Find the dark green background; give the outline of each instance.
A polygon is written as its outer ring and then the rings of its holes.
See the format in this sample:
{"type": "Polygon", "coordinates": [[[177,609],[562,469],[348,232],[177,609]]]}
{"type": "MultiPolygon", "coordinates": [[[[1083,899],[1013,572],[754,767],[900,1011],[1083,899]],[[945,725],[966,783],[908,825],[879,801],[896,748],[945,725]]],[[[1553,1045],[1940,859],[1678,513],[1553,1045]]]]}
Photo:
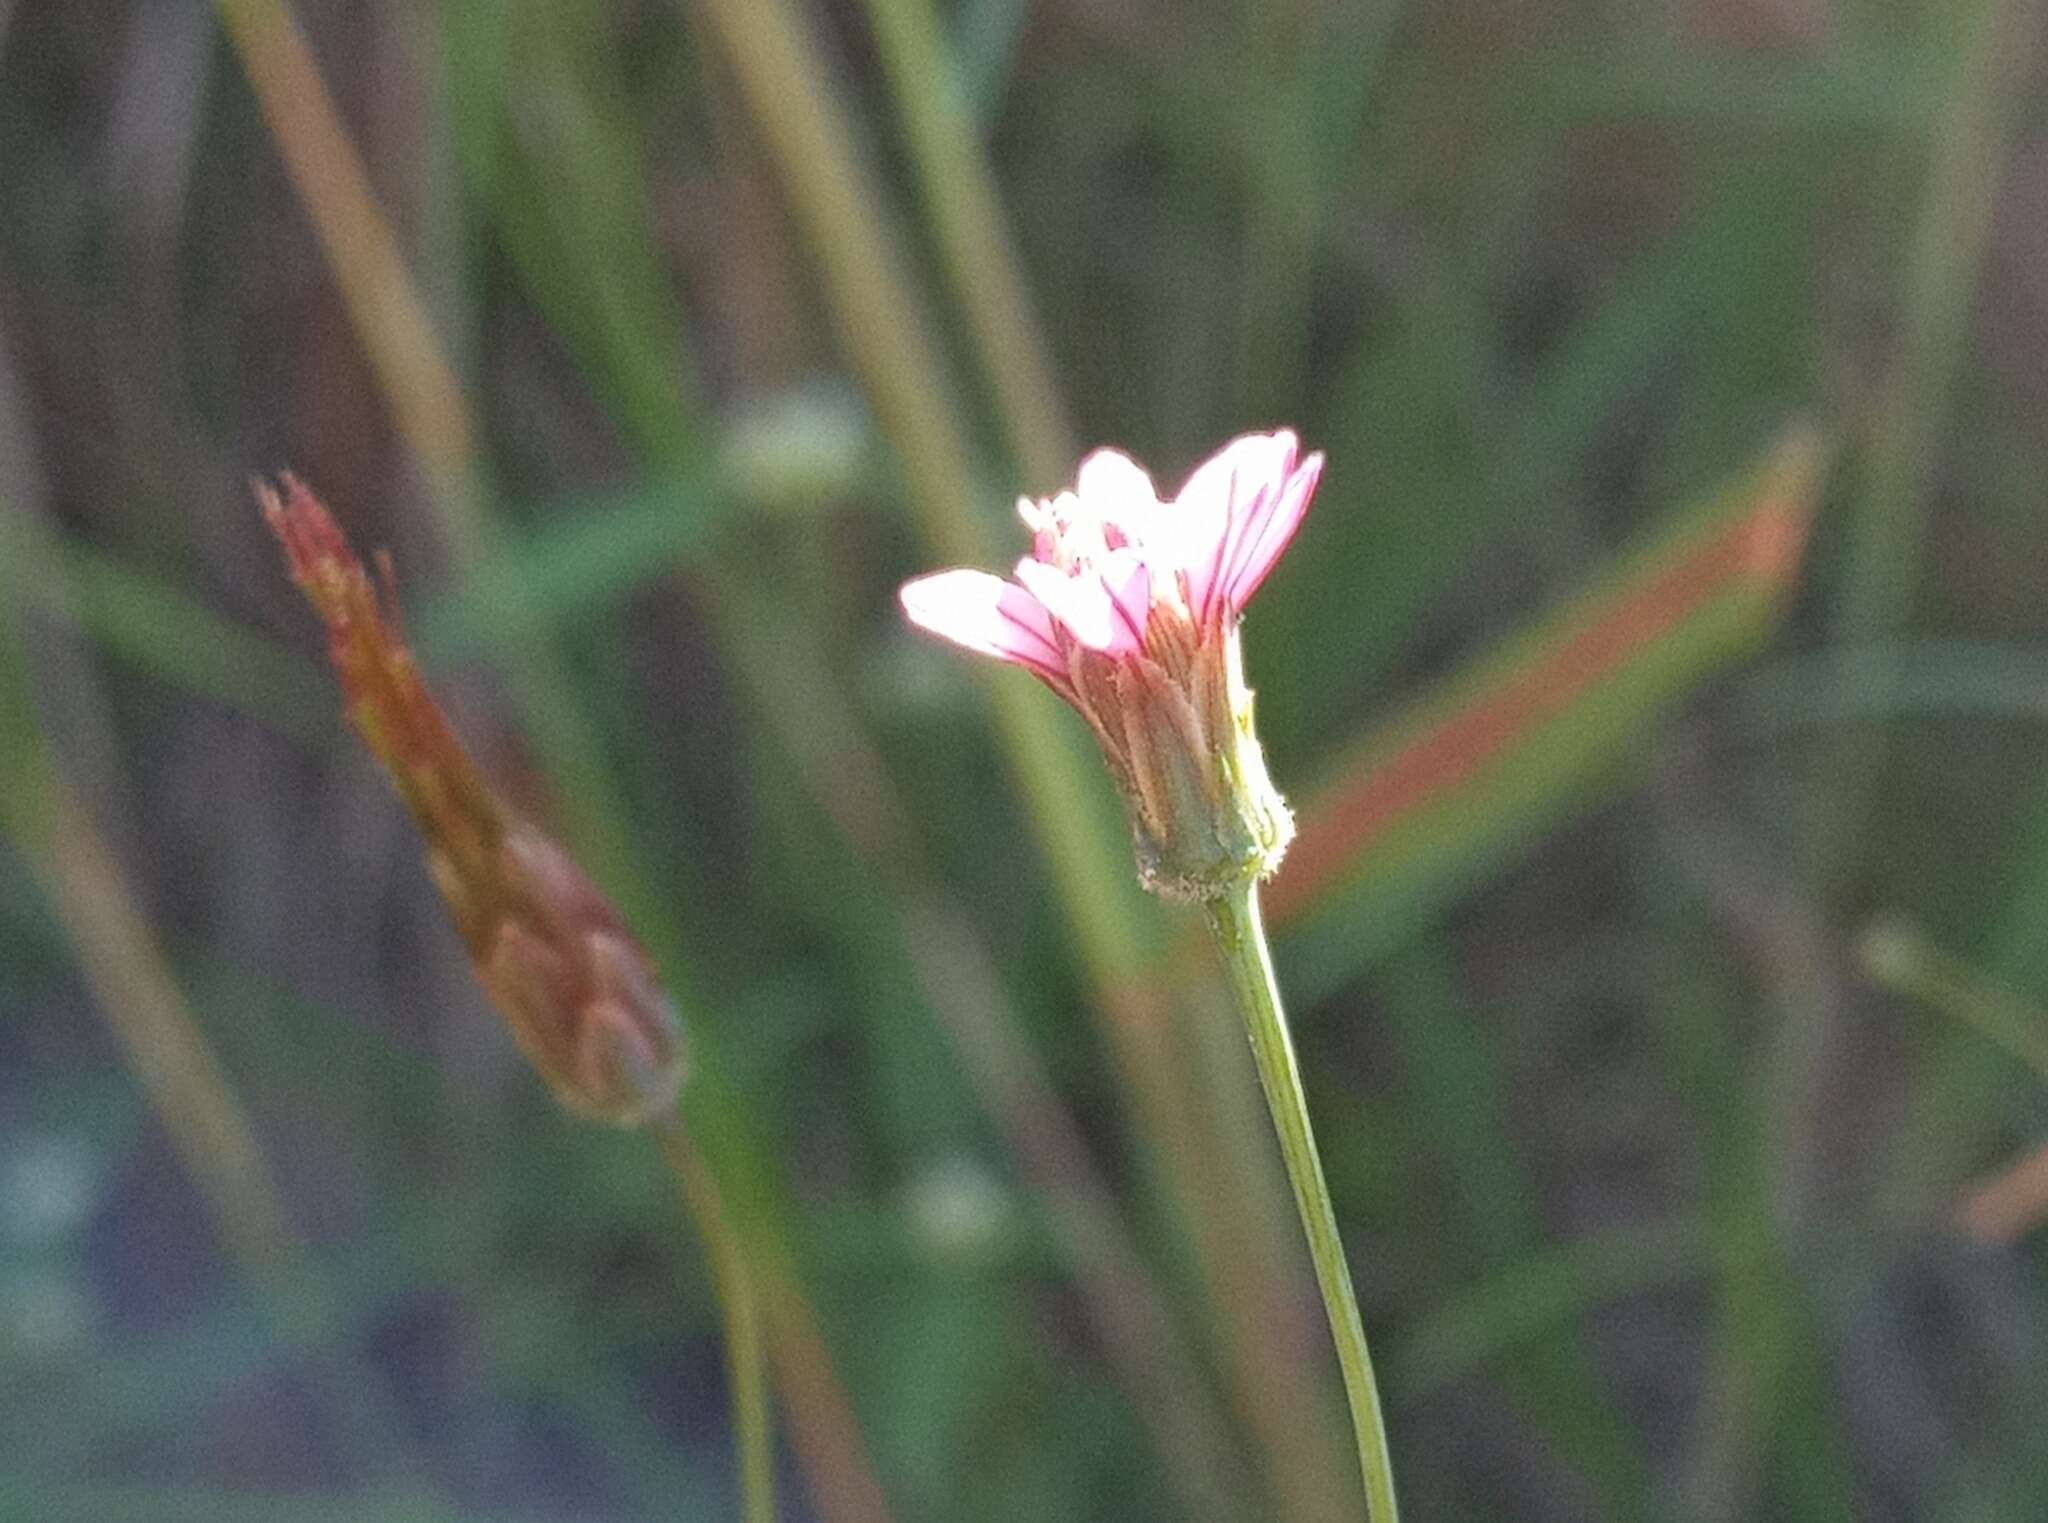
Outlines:
{"type": "Polygon", "coordinates": [[[421,465],[215,13],[188,0],[0,2],[0,782],[0,1516],[27,1519],[714,1519],[733,1515],[718,1325],[702,1258],[650,1147],[558,1114],[476,994],[395,801],[343,726],[315,633],[248,501],[249,474],[299,470],[362,546],[389,546],[422,657],[479,758],[613,888],[687,1004],[702,1071],[689,1113],[739,1205],[792,1252],[901,1520],[1180,1519],[1193,1482],[1162,1455],[1075,1263],[1075,1177],[1032,1171],[990,1108],[1029,1052],[1113,1211],[1106,1228],[1142,1271],[1113,1294],[1165,1307],[1187,1400],[1231,1435],[1205,1462],[1218,1517],[1282,1517],[1245,1357],[1306,1414],[1307,1497],[1346,1495],[1335,1379],[1238,1041],[1180,921],[1128,895],[1111,796],[1054,699],[907,634],[892,592],[934,561],[932,513],[1014,556],[1008,500],[1057,487],[1014,457],[903,107],[962,102],[950,144],[987,156],[1024,280],[1076,444],[1118,442],[1172,484],[1230,434],[1287,422],[1330,456],[1321,496],[1245,631],[1266,748],[1281,787],[1308,797],[1392,714],[1529,626],[1744,473],[1795,416],[1834,445],[1811,545],[1779,620],[1691,660],[1677,702],[1595,695],[1565,726],[1600,739],[1581,763],[1458,804],[1411,891],[1346,899],[1277,955],[1384,1390],[1410,1519],[2030,1520],[2048,1515],[2048,1290],[2040,1229],[1982,1243],[1955,1225],[1973,1185],[2048,1141],[2048,594],[2048,160],[2037,4],[1707,0],[1670,5],[962,0],[939,15],[945,70],[892,82],[867,4],[801,4],[939,357],[913,384],[965,420],[973,498],[915,509],[919,459],[822,270],[847,251],[803,218],[712,26],[689,0],[320,0],[297,9],[476,427],[460,482],[421,465]],[[94,964],[51,886],[95,860],[81,826],[45,833],[54,775],[113,855],[157,953],[246,1112],[304,1251],[271,1278],[239,1263],[80,970],[94,964]],[[991,693],[1050,745],[1072,836],[1024,803],[991,693]],[[1121,1031],[1103,988],[1174,986],[1169,1027],[1121,1031]],[[1858,956],[1878,916],[1912,933],[1887,993],[1858,956]]]}

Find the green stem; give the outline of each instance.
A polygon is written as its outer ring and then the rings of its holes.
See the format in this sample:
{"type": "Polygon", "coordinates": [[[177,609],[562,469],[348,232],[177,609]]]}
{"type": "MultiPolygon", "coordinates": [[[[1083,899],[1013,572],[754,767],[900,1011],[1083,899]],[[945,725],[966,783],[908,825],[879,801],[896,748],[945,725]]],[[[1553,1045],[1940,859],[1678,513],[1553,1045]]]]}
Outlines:
{"type": "Polygon", "coordinates": [[[1026,481],[1041,490],[1063,479],[1075,456],[1047,351],[1012,247],[993,178],[931,0],[865,0],[884,73],[898,111],[932,227],[976,353],[992,383],[1000,417],[1009,434],[1026,481]]]}
{"type": "Polygon", "coordinates": [[[772,1423],[766,1364],[766,1347],[760,1306],[740,1238],[730,1221],[718,1186],[676,1118],[658,1120],[651,1128],[704,1243],[723,1320],[733,1421],[737,1439],[742,1523],[775,1523],[777,1516],[772,1423]]]}
{"type": "Polygon", "coordinates": [[[1343,1374],[1372,1523],[1397,1523],[1397,1510],[1383,1417],[1365,1336],[1309,1117],[1299,1072],[1280,1000],[1259,908],[1256,885],[1248,881],[1207,906],[1228,979],[1240,1007],[1300,1215],[1343,1374]]]}

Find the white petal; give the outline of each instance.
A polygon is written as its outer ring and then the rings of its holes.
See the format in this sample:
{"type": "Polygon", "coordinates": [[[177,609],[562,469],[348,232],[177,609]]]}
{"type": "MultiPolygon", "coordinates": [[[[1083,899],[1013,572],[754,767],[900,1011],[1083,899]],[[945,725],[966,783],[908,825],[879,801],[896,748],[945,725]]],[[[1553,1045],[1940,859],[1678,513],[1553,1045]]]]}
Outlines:
{"type": "Polygon", "coordinates": [[[1063,682],[1066,674],[1051,619],[1045,607],[1025,589],[983,571],[960,568],[927,575],[904,584],[898,596],[910,621],[971,651],[1030,667],[1063,682]]]}
{"type": "Polygon", "coordinates": [[[1100,448],[1090,453],[1079,465],[1076,480],[1076,493],[1105,517],[1115,518],[1128,507],[1149,508],[1157,504],[1157,494],[1150,476],[1127,455],[1113,448],[1100,448]]]}
{"type": "Polygon", "coordinates": [[[1086,570],[1071,576],[1052,565],[1026,557],[1016,568],[1017,579],[1070,633],[1076,641],[1092,650],[1111,652],[1119,643],[1119,635],[1125,633],[1123,620],[1118,615],[1100,576],[1086,570]]]}

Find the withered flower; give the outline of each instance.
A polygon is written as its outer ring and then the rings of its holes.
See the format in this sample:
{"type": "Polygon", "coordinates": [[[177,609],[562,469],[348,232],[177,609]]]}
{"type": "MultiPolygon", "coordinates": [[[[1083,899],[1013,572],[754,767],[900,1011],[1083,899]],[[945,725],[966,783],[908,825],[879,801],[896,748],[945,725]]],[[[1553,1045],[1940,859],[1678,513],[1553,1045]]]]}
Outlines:
{"type": "Polygon", "coordinates": [[[291,576],[323,619],[352,725],[395,785],[423,837],[427,864],[482,985],[531,1063],[565,1107],[588,1117],[624,1127],[644,1124],[672,1108],[686,1068],[678,1017],[647,956],[607,900],[564,850],[502,801],[459,741],[423,682],[401,634],[389,561],[380,562],[383,599],[330,514],[302,483],[287,473],[276,488],[259,483],[255,489],[266,520],[285,551],[291,576]]]}

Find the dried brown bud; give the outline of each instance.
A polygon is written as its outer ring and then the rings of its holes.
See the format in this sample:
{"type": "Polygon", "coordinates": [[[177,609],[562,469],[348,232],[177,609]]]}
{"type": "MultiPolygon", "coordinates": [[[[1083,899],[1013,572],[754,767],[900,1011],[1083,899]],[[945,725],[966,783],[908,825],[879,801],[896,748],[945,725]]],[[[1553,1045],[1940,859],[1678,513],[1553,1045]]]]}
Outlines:
{"type": "Polygon", "coordinates": [[[283,496],[265,484],[255,488],[266,519],[285,551],[292,576],[328,626],[331,659],[344,689],[352,724],[394,783],[423,836],[429,868],[483,987],[507,1022],[523,1052],[563,1105],[590,1118],[624,1126],[641,1125],[673,1107],[685,1070],[678,1017],[649,960],[607,900],[561,848],[505,805],[459,742],[423,682],[399,631],[387,564],[383,602],[329,513],[298,480],[282,477],[283,496]]]}
{"type": "Polygon", "coordinates": [[[556,844],[521,822],[513,824],[500,844],[499,882],[512,892],[471,952],[478,978],[508,1021],[523,1052],[565,1105],[593,1118],[623,1125],[641,1124],[673,1106],[683,1071],[675,1008],[657,983],[653,965],[588,878],[556,844]]]}

